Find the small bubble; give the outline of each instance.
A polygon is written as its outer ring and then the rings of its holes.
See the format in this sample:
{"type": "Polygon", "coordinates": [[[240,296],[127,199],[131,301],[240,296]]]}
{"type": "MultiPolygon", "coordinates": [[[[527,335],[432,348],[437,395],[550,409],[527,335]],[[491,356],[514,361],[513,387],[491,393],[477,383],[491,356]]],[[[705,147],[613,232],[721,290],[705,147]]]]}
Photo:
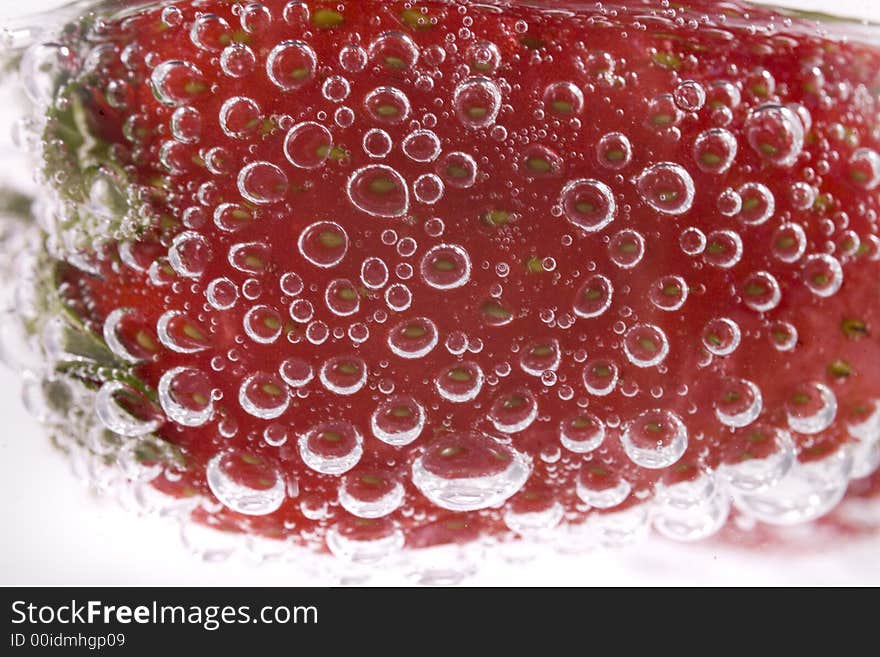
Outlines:
{"type": "Polygon", "coordinates": [[[364,100],[364,105],[371,118],[380,123],[393,125],[402,123],[408,118],[411,111],[410,101],[404,92],[394,87],[379,87],[368,93],[364,100]]]}
{"type": "Polygon", "coordinates": [[[738,145],[736,138],[731,132],[723,128],[714,128],[702,132],[694,142],[693,151],[694,160],[699,168],[704,172],[718,174],[723,173],[729,169],[737,155],[738,145]]]}
{"type": "Polygon", "coordinates": [[[618,170],[627,166],[631,160],[632,156],[632,147],[628,138],[620,132],[613,132],[605,135],[597,142],[597,156],[599,164],[607,168],[614,170],[618,170]]]}
{"type": "Polygon", "coordinates": [[[320,473],[330,475],[341,475],[355,467],[363,454],[363,438],[356,428],[346,421],[329,421],[316,426],[301,436],[298,443],[299,451],[304,463],[313,470],[320,473]]]}
{"type": "Polygon", "coordinates": [[[206,479],[211,492],[226,507],[237,513],[253,516],[261,516],[273,513],[281,506],[286,497],[285,482],[278,468],[262,456],[233,449],[218,453],[206,465],[206,479]]]}
{"type": "Polygon", "coordinates": [[[349,198],[355,207],[371,216],[391,218],[403,216],[407,212],[409,203],[409,192],[405,181],[397,171],[384,165],[370,165],[355,171],[348,179],[346,189],[349,198]]]}
{"type": "Polygon", "coordinates": [[[660,410],[651,410],[643,413],[626,427],[621,437],[621,443],[628,457],[636,464],[644,468],[659,469],[669,467],[678,461],[684,453],[688,444],[688,435],[686,427],[678,416],[670,411],[660,410]]]}
{"type": "Polygon", "coordinates": [[[610,280],[603,275],[595,274],[586,279],[577,291],[573,307],[574,312],[580,317],[588,319],[600,316],[607,311],[611,304],[613,296],[613,286],[610,280]]]}
{"type": "Polygon", "coordinates": [[[268,162],[254,162],[245,166],[240,172],[237,179],[238,188],[244,199],[256,204],[270,204],[280,201],[286,196],[288,189],[288,178],[281,169],[275,165],[268,162]]]}
{"type": "Polygon", "coordinates": [[[433,131],[427,130],[418,130],[411,133],[403,140],[402,147],[403,151],[408,157],[414,161],[423,163],[432,162],[438,157],[441,151],[441,144],[439,139],[433,131]]]}
{"type": "Polygon", "coordinates": [[[682,231],[679,240],[680,247],[685,254],[693,256],[701,254],[704,250],[707,243],[707,239],[704,233],[699,229],[695,227],[689,227],[682,231]]]}
{"type": "Polygon", "coordinates": [[[362,143],[364,151],[370,158],[379,159],[386,157],[391,152],[393,145],[391,138],[386,131],[379,129],[370,129],[364,136],[362,143]]]}
{"type": "Polygon", "coordinates": [[[461,246],[449,244],[442,244],[431,248],[422,258],[420,269],[423,278],[428,285],[434,288],[444,290],[457,288],[466,284],[470,278],[471,262],[467,253],[461,246]]]}
{"type": "Polygon", "coordinates": [[[692,178],[684,168],[677,164],[666,162],[662,162],[649,167],[640,174],[637,180],[637,187],[642,199],[654,209],[661,213],[673,215],[683,214],[689,210],[693,204],[695,189],[692,178]]]}
{"type": "Polygon", "coordinates": [[[589,179],[581,179],[570,182],[563,188],[560,202],[566,217],[570,222],[587,232],[595,232],[603,229],[614,220],[616,212],[616,203],[611,189],[600,181],[589,179]]]}
{"type": "Polygon", "coordinates": [[[624,269],[631,269],[640,263],[645,253],[645,242],[643,236],[639,233],[631,229],[625,229],[612,236],[608,246],[609,254],[612,261],[618,266],[624,269]]]}
{"type": "Polygon", "coordinates": [[[695,81],[691,80],[687,80],[680,83],[673,94],[676,105],[682,110],[688,112],[692,112],[699,111],[705,104],[707,95],[705,90],[702,85],[695,81]]]}
{"type": "Polygon", "coordinates": [[[787,107],[774,104],[764,104],[750,112],[746,120],[745,131],[749,144],[761,157],[777,166],[786,167],[793,165],[802,151],[804,139],[804,127],[797,114],[787,107]]]}
{"type": "Polygon", "coordinates": [[[704,328],[702,335],[702,342],[706,349],[711,353],[717,356],[727,356],[733,353],[739,345],[741,341],[741,331],[739,325],[729,318],[718,318],[709,321],[704,328]]]}
{"type": "Polygon", "coordinates": [[[234,78],[242,78],[252,74],[256,67],[256,57],[250,47],[245,44],[239,43],[234,43],[225,47],[221,54],[220,63],[222,71],[227,75],[234,78]]]}
{"type": "Polygon", "coordinates": [[[247,377],[242,383],[239,389],[238,399],[242,409],[252,416],[262,419],[274,419],[280,416],[287,410],[290,400],[289,392],[284,383],[278,376],[273,373],[258,372],[247,377]]]}
{"type": "Polygon", "coordinates": [[[730,268],[736,265],[741,259],[743,252],[743,245],[741,237],[734,232],[727,230],[714,231],[707,236],[707,246],[703,254],[703,258],[708,264],[721,268],[730,268]]]}
{"type": "Polygon", "coordinates": [[[317,57],[311,47],[302,41],[288,40],[280,43],[271,50],[267,58],[266,69],[269,79],[282,91],[292,91],[303,87],[309,83],[315,78],[317,63],[317,57]]]}
{"type": "Polygon", "coordinates": [[[627,330],[623,343],[624,352],[631,363],[638,367],[645,368],[660,364],[665,359],[669,352],[669,345],[666,335],[659,327],[648,324],[638,324],[627,330]]]}
{"type": "Polygon", "coordinates": [[[348,249],[348,235],[340,225],[333,222],[324,221],[314,223],[304,229],[298,238],[298,249],[305,259],[313,265],[323,268],[333,267],[342,261],[348,249]]]}
{"type": "Polygon", "coordinates": [[[761,225],[770,219],[775,211],[775,198],[771,191],[764,185],[760,183],[745,183],[737,191],[741,201],[741,207],[739,213],[739,219],[749,225],[761,225]]]}
{"type": "Polygon", "coordinates": [[[323,165],[331,155],[334,155],[332,137],[328,129],[319,123],[306,121],[295,125],[287,133],[284,143],[284,155],[294,166],[304,169],[314,169],[323,165]]]}
{"type": "Polygon", "coordinates": [[[802,274],[807,287],[812,293],[819,297],[829,297],[837,293],[843,284],[843,270],[839,261],[831,255],[825,254],[815,254],[807,257],[803,266],[802,274]]]}
{"type": "Polygon", "coordinates": [[[467,80],[459,85],[454,92],[453,103],[459,121],[466,127],[472,129],[479,129],[491,126],[497,118],[501,105],[501,93],[496,83],[485,77],[475,77],[467,80]]]}
{"type": "Polygon", "coordinates": [[[347,79],[341,76],[330,76],[324,82],[322,86],[322,95],[328,100],[335,103],[341,103],[349,96],[350,90],[350,84],[347,79]]]}

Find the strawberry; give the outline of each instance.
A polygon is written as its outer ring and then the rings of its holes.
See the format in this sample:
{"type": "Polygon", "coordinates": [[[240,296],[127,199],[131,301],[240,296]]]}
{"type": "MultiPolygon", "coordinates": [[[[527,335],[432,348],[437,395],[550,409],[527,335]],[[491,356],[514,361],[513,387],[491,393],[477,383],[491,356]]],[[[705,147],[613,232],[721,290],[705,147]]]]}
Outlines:
{"type": "Polygon", "coordinates": [[[851,481],[871,474],[880,459],[880,153],[880,52],[849,25],[821,26],[814,20],[735,2],[623,2],[320,2],[192,0],[93,13],[65,30],[51,55],[60,74],[43,130],[44,177],[53,194],[44,218],[45,247],[36,270],[40,314],[29,315],[31,331],[45,326],[52,381],[94,396],[94,430],[81,440],[126,463],[168,496],[194,499],[192,517],[216,528],[282,539],[356,559],[439,544],[551,534],[565,541],[625,542],[651,525],[664,535],[686,541],[713,535],[734,513],[771,524],[805,523],[835,508],[851,481]]]}

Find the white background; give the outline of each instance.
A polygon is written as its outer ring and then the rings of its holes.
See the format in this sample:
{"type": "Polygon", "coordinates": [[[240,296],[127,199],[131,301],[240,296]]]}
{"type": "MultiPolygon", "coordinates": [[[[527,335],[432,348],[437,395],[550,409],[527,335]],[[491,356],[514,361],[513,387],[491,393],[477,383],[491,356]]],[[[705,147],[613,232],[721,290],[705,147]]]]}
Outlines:
{"type": "MultiPolygon", "coordinates": [[[[66,459],[52,449],[37,425],[25,412],[19,399],[17,374],[0,367],[0,584],[284,585],[331,583],[309,577],[292,563],[253,564],[239,557],[223,563],[207,563],[186,551],[175,523],[155,517],[140,517],[93,493],[71,473],[66,459]]],[[[572,556],[542,554],[526,564],[488,564],[468,583],[494,585],[582,585],[709,584],[732,585],[763,584],[880,584],[880,541],[863,542],[812,554],[752,552],[713,545],[684,546],[653,539],[634,548],[572,556]]],[[[869,0],[805,0],[788,3],[798,7],[828,11],[880,20],[880,2],[869,0]]],[[[0,29],[23,12],[59,4],[50,0],[0,0],[0,29]]],[[[8,111],[0,113],[0,157],[5,160],[10,122],[8,111]]],[[[399,581],[391,575],[374,580],[379,583],[399,581]]]]}

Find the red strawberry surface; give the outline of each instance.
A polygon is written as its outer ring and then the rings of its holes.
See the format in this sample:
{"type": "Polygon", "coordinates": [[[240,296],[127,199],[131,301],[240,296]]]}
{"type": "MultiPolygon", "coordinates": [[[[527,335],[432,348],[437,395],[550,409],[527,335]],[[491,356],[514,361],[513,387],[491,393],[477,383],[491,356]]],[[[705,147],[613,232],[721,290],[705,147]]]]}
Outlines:
{"type": "Polygon", "coordinates": [[[810,521],[835,507],[851,481],[874,471],[880,452],[880,196],[880,52],[852,30],[734,2],[370,2],[170,2],[82,22],[64,34],[66,77],[49,112],[44,151],[47,175],[59,198],[46,242],[75,346],[58,358],[57,369],[97,389],[96,416],[123,441],[145,440],[137,455],[149,464],[174,451],[152,484],[173,496],[205,496],[195,518],[213,526],[286,539],[347,556],[581,526],[612,542],[653,524],[664,535],[685,540],[709,536],[724,524],[731,510],[772,524],[810,521]]]}

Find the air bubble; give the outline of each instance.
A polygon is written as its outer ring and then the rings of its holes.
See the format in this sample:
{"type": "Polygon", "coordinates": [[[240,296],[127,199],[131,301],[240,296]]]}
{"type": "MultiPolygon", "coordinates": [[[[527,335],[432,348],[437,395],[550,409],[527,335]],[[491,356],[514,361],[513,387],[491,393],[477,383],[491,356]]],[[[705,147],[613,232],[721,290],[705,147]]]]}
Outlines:
{"type": "Polygon", "coordinates": [[[807,257],[803,266],[802,275],[808,289],[817,296],[824,298],[832,296],[839,291],[843,283],[843,271],[840,262],[832,256],[827,254],[815,254],[807,257]]]}
{"type": "Polygon", "coordinates": [[[527,345],[521,350],[519,359],[520,365],[524,372],[530,375],[539,377],[549,371],[554,371],[558,369],[561,362],[562,355],[560,346],[557,340],[549,340],[545,341],[537,341],[527,345]]]}
{"type": "Polygon", "coordinates": [[[704,233],[699,229],[695,227],[690,227],[683,230],[679,238],[679,243],[680,247],[685,254],[692,256],[700,255],[704,250],[707,243],[707,239],[704,233]]]}
{"type": "Polygon", "coordinates": [[[706,102],[706,91],[700,83],[692,80],[685,80],[678,85],[673,94],[676,105],[682,110],[688,112],[700,111],[706,102]]]}
{"type": "Polygon", "coordinates": [[[244,199],[259,205],[275,203],[281,201],[288,192],[288,178],[281,169],[272,163],[260,161],[249,164],[242,168],[237,179],[238,189],[244,199]]]}
{"type": "Polygon", "coordinates": [[[388,282],[389,274],[387,266],[381,258],[372,256],[365,259],[361,267],[360,279],[367,288],[372,290],[381,289],[388,282]]]}
{"type": "Polygon", "coordinates": [[[438,157],[441,151],[441,144],[439,139],[433,131],[427,130],[418,130],[409,134],[402,142],[402,148],[405,155],[414,161],[423,163],[432,162],[438,157]]]}
{"type": "Polygon", "coordinates": [[[661,278],[651,285],[649,292],[649,297],[654,306],[662,310],[669,312],[677,311],[683,306],[687,299],[689,290],[688,286],[684,279],[680,276],[670,275],[661,278]]]}
{"type": "Polygon", "coordinates": [[[570,182],[563,188],[560,202],[566,218],[572,223],[588,233],[600,231],[614,220],[616,212],[616,204],[612,190],[605,184],[599,181],[590,179],[581,179],[570,182]]]}
{"type": "Polygon", "coordinates": [[[323,268],[329,268],[341,263],[347,251],[349,242],[347,233],[338,223],[323,221],[314,223],[305,228],[298,239],[298,249],[305,259],[313,265],[323,268]]]}
{"type": "Polygon", "coordinates": [[[282,504],[286,497],[286,489],[284,480],[278,468],[263,457],[252,453],[231,449],[218,453],[206,465],[206,477],[209,488],[216,498],[226,507],[237,513],[254,516],[268,515],[276,511],[282,504]]]}
{"type": "Polygon", "coordinates": [[[488,78],[476,77],[467,80],[460,84],[455,90],[453,98],[453,106],[460,123],[469,129],[477,129],[486,128],[494,124],[501,106],[501,93],[496,83],[488,78]]]}
{"type": "Polygon", "coordinates": [[[575,296],[573,307],[575,314],[583,318],[588,319],[600,316],[606,312],[611,304],[613,296],[613,285],[606,276],[596,274],[589,277],[582,283],[575,296]]]}
{"type": "Polygon", "coordinates": [[[382,34],[371,43],[369,49],[369,59],[391,72],[402,72],[413,68],[419,57],[419,50],[412,38],[402,32],[393,31],[382,34]]]}
{"type": "Polygon", "coordinates": [[[346,189],[349,198],[355,207],[371,216],[389,218],[399,217],[405,215],[408,209],[409,201],[409,195],[406,183],[400,174],[392,168],[382,165],[370,165],[362,168],[353,173],[348,179],[346,189]]]}
{"type": "Polygon", "coordinates": [[[417,458],[412,467],[412,481],[422,494],[439,507],[454,511],[472,511],[498,506],[522,488],[532,469],[526,456],[502,444],[487,435],[474,432],[457,432],[439,437],[428,446],[425,453],[417,458]]]}
{"type": "Polygon", "coordinates": [[[266,420],[278,418],[287,410],[290,400],[289,392],[283,382],[274,374],[260,372],[247,377],[239,387],[238,400],[243,410],[255,417],[266,420]]]}
{"type": "Polygon", "coordinates": [[[702,341],[705,348],[711,353],[717,356],[727,356],[733,353],[739,345],[741,341],[741,331],[739,325],[729,318],[719,318],[708,321],[704,329],[702,335],[702,341]]]}
{"type": "Polygon", "coordinates": [[[314,169],[323,165],[333,152],[333,142],[332,137],[328,129],[319,123],[306,121],[295,125],[287,133],[284,143],[284,153],[286,157],[294,166],[304,169],[314,169]]]}
{"type": "Polygon", "coordinates": [[[186,143],[194,143],[198,141],[201,135],[202,127],[202,120],[201,115],[198,110],[188,106],[181,106],[176,109],[172,115],[171,122],[171,128],[172,136],[177,140],[186,143]]]}
{"type": "Polygon", "coordinates": [[[302,41],[290,40],[281,42],[272,49],[267,57],[266,70],[269,78],[281,91],[290,91],[302,88],[315,78],[317,63],[317,58],[312,48],[302,41]]]}
{"type": "Polygon", "coordinates": [[[427,251],[422,259],[420,267],[421,274],[425,282],[431,287],[442,290],[454,289],[464,285],[469,281],[471,270],[471,261],[466,251],[461,246],[450,244],[440,244],[427,251]]]}
{"type": "Polygon", "coordinates": [[[723,128],[708,129],[701,133],[694,142],[693,151],[694,160],[701,170],[708,173],[719,174],[726,172],[734,162],[738,151],[738,144],[734,135],[729,131],[723,128]]]}
{"type": "Polygon", "coordinates": [[[438,163],[438,173],[444,181],[446,185],[457,188],[470,188],[475,184],[477,175],[477,165],[474,159],[468,154],[459,152],[453,152],[444,156],[438,163]]]}
{"type": "Polygon", "coordinates": [[[362,144],[365,153],[370,157],[376,159],[380,159],[385,157],[391,152],[393,145],[391,138],[386,131],[379,129],[370,129],[364,136],[362,144]]]}
{"type": "Polygon", "coordinates": [[[340,485],[338,495],[340,506],[351,514],[360,518],[374,519],[383,517],[388,515],[400,507],[405,497],[405,489],[400,482],[390,478],[383,472],[376,470],[362,470],[358,469],[345,475],[340,485]]]}
{"type": "Polygon", "coordinates": [[[562,421],[559,426],[560,442],[568,451],[579,454],[589,453],[599,448],[603,443],[606,431],[604,423],[592,413],[583,413],[562,421]]]}
{"type": "Polygon", "coordinates": [[[623,349],[629,361],[634,365],[641,368],[653,367],[663,362],[669,352],[669,345],[665,334],[659,327],[648,324],[637,324],[627,331],[623,341],[623,349]]]}
{"type": "Polygon", "coordinates": [[[741,201],[741,206],[739,212],[739,219],[745,223],[754,226],[763,224],[771,218],[775,210],[775,199],[771,191],[764,185],[760,183],[745,183],[737,191],[741,201]]]}
{"type": "Polygon", "coordinates": [[[349,316],[358,312],[360,305],[360,296],[357,289],[348,279],[336,279],[328,284],[325,293],[325,302],[328,308],[337,316],[349,316]]]}
{"type": "Polygon", "coordinates": [[[445,369],[435,378],[435,387],[442,398],[454,403],[463,403],[472,401],[478,396],[483,386],[484,376],[480,367],[475,363],[468,361],[463,361],[445,369]]]}
{"type": "Polygon", "coordinates": [[[417,318],[401,322],[389,331],[387,340],[389,347],[393,353],[402,358],[409,359],[418,359],[428,354],[436,345],[438,341],[438,332],[434,323],[426,318],[417,318]]]}
{"type": "Polygon", "coordinates": [[[428,205],[432,205],[438,202],[444,196],[445,188],[443,181],[436,174],[424,174],[416,179],[413,184],[413,194],[417,201],[428,205]]]}
{"type": "Polygon", "coordinates": [[[322,94],[328,100],[335,103],[341,103],[349,96],[350,90],[350,84],[348,80],[341,76],[331,76],[326,79],[322,86],[322,94]]]}
{"type": "Polygon", "coordinates": [[[169,349],[178,353],[187,354],[195,353],[205,350],[208,346],[208,337],[204,329],[181,311],[169,310],[162,314],[157,321],[156,330],[160,342],[169,349]]]}
{"type": "Polygon", "coordinates": [[[336,394],[348,396],[357,393],[365,386],[368,373],[366,365],[363,360],[353,357],[337,356],[327,360],[321,368],[319,374],[320,381],[328,390],[336,394]]]}
{"type": "Polygon", "coordinates": [[[298,445],[300,454],[306,465],[317,472],[329,475],[341,475],[355,467],[363,454],[363,438],[354,426],[344,421],[330,421],[316,426],[300,437],[298,445]]]}
{"type": "Polygon", "coordinates": [[[551,113],[557,116],[564,117],[576,115],[582,112],[584,105],[584,96],[582,91],[574,84],[570,82],[556,82],[548,85],[545,90],[543,99],[545,108],[551,113]]]}
{"type": "Polygon", "coordinates": [[[637,419],[627,425],[621,437],[621,443],[627,455],[636,465],[651,469],[661,469],[671,466],[681,458],[688,446],[688,435],[686,427],[678,416],[673,412],[664,410],[651,410],[642,413],[637,419]]]}
{"type": "Polygon", "coordinates": [[[743,298],[745,305],[757,312],[763,313],[774,309],[779,305],[781,298],[781,290],[779,284],[773,275],[765,271],[760,271],[749,275],[742,285],[743,298]]]}
{"type": "Polygon", "coordinates": [[[164,421],[161,411],[148,399],[140,392],[120,381],[108,381],[101,386],[95,398],[95,412],[100,421],[110,430],[123,436],[142,436],[152,433],[162,425],[164,421]]]}
{"type": "Polygon", "coordinates": [[[238,289],[234,282],[227,278],[219,278],[211,281],[206,288],[206,297],[210,305],[217,310],[226,310],[233,307],[236,303],[238,299],[238,289]]]}
{"type": "Polygon", "coordinates": [[[417,439],[423,430],[426,420],[425,409],[411,397],[390,397],[380,403],[371,417],[371,429],[376,438],[385,443],[397,447],[408,445],[417,439]]]}
{"type": "Polygon", "coordinates": [[[186,427],[197,427],[206,424],[211,418],[213,414],[213,406],[210,382],[202,372],[195,369],[183,367],[177,367],[165,372],[161,377],[158,384],[158,394],[160,403],[167,416],[173,421],[186,427]]]}
{"type": "Polygon", "coordinates": [[[115,356],[129,362],[134,363],[151,357],[159,348],[153,336],[152,332],[148,330],[146,321],[140,313],[132,309],[123,307],[113,310],[106,318],[101,332],[105,342],[115,356]]]}
{"type": "Polygon", "coordinates": [[[742,379],[728,379],[721,382],[720,393],[717,397],[714,406],[715,415],[721,423],[728,427],[739,428],[752,424],[759,416],[763,408],[763,400],[761,392],[757,385],[750,381],[742,379]]]}
{"type": "Polygon", "coordinates": [[[613,235],[608,245],[609,255],[614,264],[624,269],[631,269],[640,263],[645,253],[645,241],[643,236],[637,231],[630,229],[624,229],[613,235]]]}
{"type": "Polygon", "coordinates": [[[746,120],[745,129],[747,139],[752,148],[764,159],[779,167],[788,167],[794,164],[802,150],[804,141],[804,127],[797,115],[787,107],[775,104],[764,104],[750,112],[746,120]]]}
{"type": "Polygon", "coordinates": [[[631,491],[631,484],[615,472],[603,466],[597,464],[585,463],[578,475],[576,482],[576,491],[579,498],[585,503],[597,509],[608,509],[618,506],[628,497],[631,491]]]}
{"type": "Polygon", "coordinates": [[[328,550],[336,557],[357,564],[363,567],[376,564],[400,551],[405,545],[405,534],[388,518],[370,520],[342,521],[328,529],[325,538],[328,550]]]}
{"type": "Polygon", "coordinates": [[[390,309],[396,312],[402,312],[408,309],[412,303],[412,294],[410,290],[405,284],[395,283],[388,287],[384,295],[386,303],[390,309]]]}
{"type": "Polygon", "coordinates": [[[727,230],[714,231],[707,236],[707,245],[702,257],[707,264],[724,269],[732,268],[741,260],[743,252],[743,243],[741,238],[737,233],[727,230]]]}
{"type": "Polygon", "coordinates": [[[617,132],[605,134],[598,142],[596,149],[599,164],[611,170],[618,170],[627,166],[632,158],[632,147],[628,138],[621,133],[617,132]]]}
{"type": "Polygon", "coordinates": [[[202,275],[211,257],[211,250],[205,238],[197,233],[190,231],[185,231],[174,238],[168,254],[169,262],[176,272],[183,277],[197,279],[202,275]]]}
{"type": "Polygon", "coordinates": [[[153,71],[150,78],[151,86],[154,94],[159,102],[168,106],[176,107],[191,101],[195,97],[207,90],[207,85],[201,72],[196,66],[188,62],[176,60],[162,62],[153,71]]]}
{"type": "Polygon", "coordinates": [[[519,389],[496,398],[489,410],[489,419],[499,432],[510,434],[524,431],[534,422],[538,415],[538,402],[534,395],[526,389],[519,389]]]}
{"type": "Polygon", "coordinates": [[[215,14],[206,13],[198,16],[191,26],[189,35],[193,44],[200,49],[209,52],[220,52],[231,36],[231,28],[225,19],[215,14]]]}
{"type": "Polygon", "coordinates": [[[258,305],[249,309],[245,315],[243,321],[245,331],[250,338],[256,342],[262,344],[270,344],[276,341],[282,331],[283,327],[282,319],[279,313],[272,308],[264,305],[258,305]]]}
{"type": "Polygon", "coordinates": [[[695,191],[694,183],[689,173],[680,165],[669,162],[661,162],[645,169],[639,176],[637,180],[637,187],[642,199],[657,211],[664,214],[675,215],[683,214],[689,210],[693,203],[695,191]]]}
{"type": "Polygon", "coordinates": [[[867,190],[874,190],[880,183],[880,155],[875,150],[868,148],[859,148],[854,152],[849,161],[849,177],[855,184],[867,190]]]}
{"type": "Polygon", "coordinates": [[[773,255],[782,262],[791,263],[798,261],[804,254],[806,250],[807,242],[806,234],[803,228],[798,224],[786,222],[778,226],[771,239],[772,249],[773,255]]]}
{"type": "Polygon", "coordinates": [[[403,91],[394,87],[378,87],[367,94],[364,100],[364,105],[371,118],[380,123],[393,125],[402,123],[408,118],[411,110],[409,99],[403,91]]]}
{"type": "Polygon", "coordinates": [[[616,364],[609,360],[603,359],[596,359],[587,364],[583,369],[582,376],[585,387],[591,395],[600,396],[606,396],[614,390],[618,382],[619,376],[619,370],[616,364]]]}
{"type": "Polygon", "coordinates": [[[794,432],[804,434],[816,434],[826,430],[832,425],[837,414],[838,404],[835,394],[829,387],[821,383],[802,383],[790,394],[786,404],[788,426],[794,432]]]}

